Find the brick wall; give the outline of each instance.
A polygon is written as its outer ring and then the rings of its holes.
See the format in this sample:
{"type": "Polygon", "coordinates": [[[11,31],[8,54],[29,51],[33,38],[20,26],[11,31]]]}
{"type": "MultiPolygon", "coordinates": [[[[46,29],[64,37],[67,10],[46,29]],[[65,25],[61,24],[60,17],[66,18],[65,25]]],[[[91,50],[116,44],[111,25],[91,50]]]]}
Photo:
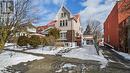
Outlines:
{"type": "Polygon", "coordinates": [[[66,33],[67,41],[68,42],[74,42],[75,40],[75,31],[73,30],[67,30],[67,35],[66,33]]]}
{"type": "Polygon", "coordinates": [[[118,27],[119,27],[118,24],[118,5],[116,4],[111,12],[106,20],[104,24],[104,38],[105,42],[110,44],[111,45],[115,47],[118,47],[119,42],[118,39],[119,41],[118,27]]]}

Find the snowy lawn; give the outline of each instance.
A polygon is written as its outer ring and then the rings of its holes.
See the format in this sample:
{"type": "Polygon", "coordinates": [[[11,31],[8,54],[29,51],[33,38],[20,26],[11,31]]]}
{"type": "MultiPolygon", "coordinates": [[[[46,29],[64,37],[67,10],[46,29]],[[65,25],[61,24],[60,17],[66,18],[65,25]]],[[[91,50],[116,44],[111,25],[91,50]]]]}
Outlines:
{"type": "Polygon", "coordinates": [[[5,49],[14,50],[22,51],[27,52],[41,54],[46,54],[53,55],[60,54],[58,55],[62,54],[62,53],[67,51],[73,48],[77,48],[75,47],[62,47],[48,46],[44,46],[46,47],[39,46],[38,48],[30,49],[26,47],[18,47],[13,44],[9,45],[11,44],[7,43],[5,49]]]}
{"type": "Polygon", "coordinates": [[[34,49],[26,50],[25,52],[37,53],[42,54],[43,54],[56,55],[57,53],[63,50],[67,49],[67,47],[59,47],[49,46],[45,46],[47,47],[42,47],[34,49]]]}
{"type": "MultiPolygon", "coordinates": [[[[100,61],[102,65],[101,64],[101,68],[104,68],[107,64],[108,60],[106,60],[102,54],[102,52],[100,49],[99,54],[98,56],[95,46],[94,48],[94,45],[87,45],[89,46],[85,46],[84,48],[79,48],[65,47],[59,47],[49,46],[41,47],[34,49],[26,49],[25,52],[35,53],[42,54],[57,55],[62,55],[62,57],[76,58],[86,60],[91,60],[100,61]]],[[[16,50],[19,49],[21,48],[16,48],[16,50]]]]}
{"type": "Polygon", "coordinates": [[[107,64],[108,61],[106,60],[102,54],[102,53],[100,50],[99,53],[101,55],[98,55],[95,47],[93,46],[95,45],[91,45],[87,46],[83,48],[74,49],[67,53],[65,53],[61,56],[65,57],[76,58],[86,60],[91,60],[100,61],[102,65],[101,64],[101,68],[104,68],[107,64]]]}
{"type": "Polygon", "coordinates": [[[5,43],[5,46],[8,46],[15,45],[15,43],[5,43]]]}
{"type": "Polygon", "coordinates": [[[16,50],[20,51],[28,49],[26,47],[22,47],[12,46],[8,46],[4,49],[16,50]]]}
{"type": "Polygon", "coordinates": [[[16,43],[7,43],[6,42],[5,47],[4,49],[17,50],[21,51],[27,49],[27,47],[26,46],[22,47],[16,46],[16,43]]]}
{"type": "Polygon", "coordinates": [[[130,60],[130,54],[125,53],[117,51],[113,49],[112,50],[125,58],[125,59],[130,60]]]}
{"type": "Polygon", "coordinates": [[[36,60],[43,59],[44,57],[35,56],[27,54],[19,53],[7,51],[4,51],[4,52],[0,54],[0,72],[1,73],[1,69],[2,70],[6,69],[4,68],[8,66],[16,65],[22,62],[26,62],[36,60]]]}

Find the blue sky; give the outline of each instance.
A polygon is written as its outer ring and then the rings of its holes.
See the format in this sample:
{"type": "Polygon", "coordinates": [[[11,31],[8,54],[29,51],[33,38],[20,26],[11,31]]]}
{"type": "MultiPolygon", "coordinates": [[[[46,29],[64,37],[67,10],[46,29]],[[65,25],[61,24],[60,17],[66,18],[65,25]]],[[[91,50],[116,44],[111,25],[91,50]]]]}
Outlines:
{"type": "Polygon", "coordinates": [[[86,22],[87,24],[87,20],[97,20],[101,22],[103,25],[103,23],[107,17],[111,10],[115,4],[116,0],[33,0],[32,4],[33,8],[32,13],[33,11],[33,16],[37,17],[38,18],[37,23],[34,23],[34,25],[39,26],[47,24],[49,21],[53,20],[56,15],[56,14],[60,8],[63,3],[69,10],[70,10],[73,15],[76,14],[80,14],[81,18],[81,22],[83,27],[87,25],[86,22]]]}

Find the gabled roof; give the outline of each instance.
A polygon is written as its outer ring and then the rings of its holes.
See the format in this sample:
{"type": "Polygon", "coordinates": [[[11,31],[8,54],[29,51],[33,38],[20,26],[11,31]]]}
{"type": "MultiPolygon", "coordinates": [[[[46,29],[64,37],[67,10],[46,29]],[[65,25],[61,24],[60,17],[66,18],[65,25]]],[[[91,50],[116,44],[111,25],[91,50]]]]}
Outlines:
{"type": "Polygon", "coordinates": [[[54,27],[56,22],[58,21],[55,20],[50,22],[46,25],[37,27],[37,30],[41,31],[46,29],[50,27],[54,27]]]}
{"type": "Polygon", "coordinates": [[[73,19],[77,22],[80,18],[80,14],[78,14],[72,17],[72,19],[73,19]]]}
{"type": "Polygon", "coordinates": [[[44,25],[46,26],[39,26],[36,28],[40,30],[48,28],[48,26],[44,25]]]}
{"type": "Polygon", "coordinates": [[[72,15],[71,11],[65,6],[63,4],[57,13],[55,17],[55,21],[57,18],[59,17],[57,17],[59,13],[60,13],[63,8],[69,13],[70,13],[70,17],[72,17],[72,15]]]}
{"type": "Polygon", "coordinates": [[[20,27],[26,27],[33,28],[37,28],[33,25],[32,24],[31,22],[28,22],[20,25],[18,26],[20,27]]]}
{"type": "Polygon", "coordinates": [[[46,25],[49,26],[55,26],[55,23],[58,21],[56,20],[50,22],[46,25]]]}

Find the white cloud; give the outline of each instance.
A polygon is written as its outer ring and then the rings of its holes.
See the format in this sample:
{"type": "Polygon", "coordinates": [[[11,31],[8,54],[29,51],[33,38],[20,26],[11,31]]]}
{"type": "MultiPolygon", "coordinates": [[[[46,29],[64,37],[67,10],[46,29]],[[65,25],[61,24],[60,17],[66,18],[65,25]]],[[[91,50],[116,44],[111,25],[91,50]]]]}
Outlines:
{"type": "Polygon", "coordinates": [[[56,4],[57,5],[62,3],[64,1],[62,0],[52,0],[53,4],[56,4]]]}
{"type": "Polygon", "coordinates": [[[57,6],[57,8],[58,9],[59,6],[60,8],[61,4],[65,2],[67,0],[31,0],[34,2],[32,3],[33,7],[32,13],[33,13],[40,19],[37,21],[38,22],[33,25],[44,25],[48,23],[49,21],[53,20],[58,10],[55,10],[52,11],[52,8],[46,7],[51,5],[52,5],[52,4],[56,6],[57,6]]]}
{"type": "Polygon", "coordinates": [[[83,26],[86,26],[87,24],[87,20],[93,19],[91,20],[97,20],[101,22],[103,24],[108,15],[115,4],[116,0],[105,0],[103,1],[105,2],[101,3],[103,0],[88,0],[82,3],[81,4],[81,5],[86,7],[84,10],[80,11],[81,18],[81,22],[83,26]]]}
{"type": "Polygon", "coordinates": [[[99,5],[100,1],[101,0],[88,0],[82,3],[83,6],[94,6],[95,7],[99,5]]]}

